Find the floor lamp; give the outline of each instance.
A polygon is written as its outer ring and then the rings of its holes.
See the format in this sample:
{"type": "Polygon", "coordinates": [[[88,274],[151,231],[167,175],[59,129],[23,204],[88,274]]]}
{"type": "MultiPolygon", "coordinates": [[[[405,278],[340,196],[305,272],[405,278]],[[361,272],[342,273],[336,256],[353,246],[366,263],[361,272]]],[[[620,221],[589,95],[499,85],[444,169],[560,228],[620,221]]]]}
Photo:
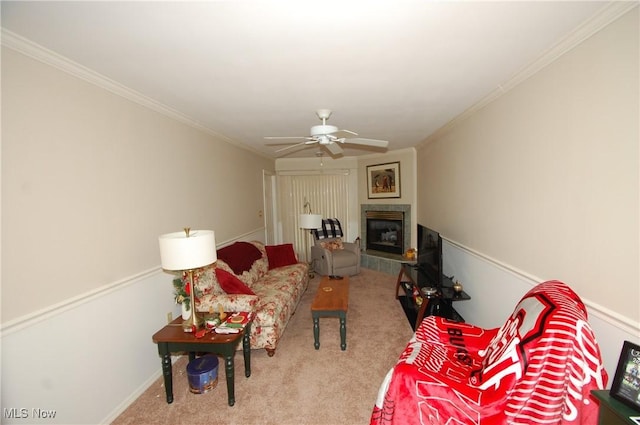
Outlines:
{"type": "Polygon", "coordinates": [[[183,322],[183,330],[186,332],[194,332],[203,325],[202,319],[198,316],[195,303],[195,294],[193,282],[193,272],[198,269],[214,263],[217,259],[215,236],[214,232],[210,230],[195,230],[191,231],[190,228],[184,228],[184,232],[177,232],[161,235],[159,241],[162,269],[169,271],[178,271],[187,272],[189,285],[191,314],[189,318],[183,322]]]}
{"type": "MultiPolygon", "coordinates": [[[[299,227],[306,230],[309,230],[309,234],[310,232],[315,229],[321,228],[322,224],[322,215],[318,214],[312,214],[310,211],[309,213],[301,214],[299,216],[299,227]]],[[[309,265],[309,276],[312,277],[314,276],[312,268],[312,265],[309,261],[309,237],[310,236],[306,235],[305,242],[305,251],[307,264],[309,265]]],[[[308,206],[307,202],[304,206],[308,206]]]]}

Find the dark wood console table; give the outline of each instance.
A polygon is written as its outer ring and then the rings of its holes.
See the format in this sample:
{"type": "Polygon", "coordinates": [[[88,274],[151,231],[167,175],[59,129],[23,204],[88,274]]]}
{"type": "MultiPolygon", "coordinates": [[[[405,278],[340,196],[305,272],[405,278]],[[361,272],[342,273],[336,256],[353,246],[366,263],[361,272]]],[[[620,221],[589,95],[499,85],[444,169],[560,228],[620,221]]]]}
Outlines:
{"type": "Polygon", "coordinates": [[[443,285],[437,288],[437,293],[433,295],[425,295],[423,288],[431,287],[432,286],[427,277],[415,264],[409,263],[402,263],[398,277],[395,291],[396,297],[401,303],[406,315],[414,330],[418,327],[424,317],[433,314],[445,317],[451,320],[464,322],[464,320],[453,307],[453,302],[457,301],[470,300],[471,298],[466,292],[456,293],[453,289],[453,283],[449,277],[443,275],[443,285]],[[399,293],[402,288],[402,294],[399,293]]]}

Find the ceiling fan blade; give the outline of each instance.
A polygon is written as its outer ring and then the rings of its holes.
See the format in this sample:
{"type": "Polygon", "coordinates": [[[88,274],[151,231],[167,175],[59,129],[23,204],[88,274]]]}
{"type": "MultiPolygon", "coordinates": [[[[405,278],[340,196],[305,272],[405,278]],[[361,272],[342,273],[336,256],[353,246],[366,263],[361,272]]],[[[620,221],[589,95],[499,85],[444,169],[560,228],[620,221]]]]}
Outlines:
{"type": "Polygon", "coordinates": [[[347,138],[353,136],[358,136],[358,133],[349,130],[341,129],[331,134],[332,135],[339,138],[347,138]]]}
{"type": "Polygon", "coordinates": [[[389,143],[388,141],[375,139],[357,138],[351,138],[349,139],[345,139],[344,143],[352,144],[363,145],[382,148],[387,148],[389,143]]]}
{"type": "Polygon", "coordinates": [[[339,144],[335,143],[331,143],[327,144],[324,144],[325,148],[333,155],[339,155],[343,153],[343,149],[342,148],[339,144]]]}
{"type": "Polygon", "coordinates": [[[307,136],[265,136],[264,139],[270,140],[285,139],[311,139],[307,136]]]}
{"type": "Polygon", "coordinates": [[[278,149],[274,152],[277,153],[293,148],[303,145],[312,144],[316,142],[310,141],[312,142],[306,141],[294,144],[280,149],[278,149]]]}
{"type": "Polygon", "coordinates": [[[277,146],[290,145],[294,145],[302,143],[304,143],[311,144],[316,142],[312,140],[309,141],[295,142],[280,141],[282,142],[265,143],[264,145],[267,146],[277,146]]]}
{"type": "Polygon", "coordinates": [[[263,145],[268,146],[277,146],[290,145],[294,145],[300,142],[286,142],[282,141],[284,142],[266,143],[263,145]]]}

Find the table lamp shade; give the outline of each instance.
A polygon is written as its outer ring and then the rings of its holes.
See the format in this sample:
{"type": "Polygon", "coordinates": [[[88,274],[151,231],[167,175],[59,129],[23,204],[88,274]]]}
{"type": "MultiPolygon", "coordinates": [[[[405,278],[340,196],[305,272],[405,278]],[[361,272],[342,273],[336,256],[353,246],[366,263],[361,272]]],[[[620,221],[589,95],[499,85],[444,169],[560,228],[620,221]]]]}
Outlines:
{"type": "Polygon", "coordinates": [[[299,227],[305,229],[317,229],[322,227],[322,215],[318,214],[299,214],[299,227]]]}
{"type": "Polygon", "coordinates": [[[213,263],[217,260],[215,237],[214,231],[208,230],[192,230],[187,237],[186,232],[177,232],[165,234],[159,237],[159,243],[162,269],[173,271],[182,270],[190,270],[206,266],[213,263]]]}

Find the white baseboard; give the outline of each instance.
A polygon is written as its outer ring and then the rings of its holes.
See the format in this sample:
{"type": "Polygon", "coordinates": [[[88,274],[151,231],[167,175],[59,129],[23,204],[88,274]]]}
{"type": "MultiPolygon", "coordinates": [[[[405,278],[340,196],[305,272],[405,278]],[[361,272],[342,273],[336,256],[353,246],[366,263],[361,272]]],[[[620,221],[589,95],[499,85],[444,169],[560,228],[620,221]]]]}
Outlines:
{"type": "MultiPolygon", "coordinates": [[[[151,337],[166,321],[168,311],[176,318],[180,310],[173,300],[172,275],[159,271],[141,277],[136,277],[114,289],[91,296],[76,299],[46,313],[46,319],[32,318],[12,327],[2,334],[2,409],[18,408],[55,410],[56,416],[50,423],[81,424],[96,424],[115,415],[147,384],[161,374],[161,362],[151,337]],[[94,390],[101,387],[110,389],[102,392],[100,397],[94,397],[94,390]]],[[[29,423],[23,418],[3,418],[1,423],[12,424],[29,423]]]]}
{"type": "MultiPolygon", "coordinates": [[[[133,392],[117,406],[114,409],[107,417],[103,419],[100,423],[106,425],[110,424],[114,421],[153,384],[164,374],[160,366],[157,371],[146,380],[133,392]]],[[[172,356],[172,364],[173,364],[182,356],[172,356]]],[[[157,365],[161,364],[160,359],[157,365]]]]}

